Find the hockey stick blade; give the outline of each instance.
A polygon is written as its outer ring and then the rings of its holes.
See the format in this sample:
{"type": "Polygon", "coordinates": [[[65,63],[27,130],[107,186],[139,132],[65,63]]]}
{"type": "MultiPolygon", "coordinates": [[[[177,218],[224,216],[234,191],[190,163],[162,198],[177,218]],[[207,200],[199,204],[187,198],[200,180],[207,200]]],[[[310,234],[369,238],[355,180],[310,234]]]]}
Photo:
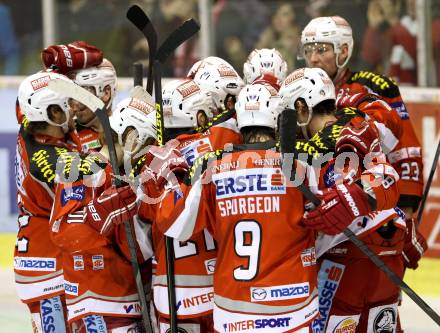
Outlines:
{"type": "Polygon", "coordinates": [[[53,79],[48,82],[48,88],[53,91],[68,97],[70,97],[80,102],[85,105],[91,110],[95,112],[100,109],[104,108],[105,106],[104,102],[93,94],[76,84],[72,81],[70,82],[65,80],[57,79],[53,79]]]}
{"type": "Polygon", "coordinates": [[[184,42],[193,36],[200,30],[200,26],[198,22],[191,18],[183,23],[183,24],[169,35],[159,48],[156,54],[156,58],[159,62],[164,63],[169,56],[171,54],[184,42]]]}
{"type": "MultiPolygon", "coordinates": [[[[440,316],[393,271],[360,239],[347,227],[343,232],[345,236],[359,248],[373,263],[387,275],[390,280],[398,286],[435,322],[440,326],[440,316]]],[[[292,180],[293,172],[295,168],[291,166],[294,163],[293,158],[295,152],[296,140],[296,125],[297,127],[296,111],[289,109],[285,109],[280,116],[280,148],[282,156],[282,163],[290,163],[286,166],[282,165],[283,174],[284,174],[286,178],[292,180]]],[[[298,188],[308,200],[316,206],[320,205],[320,200],[305,184],[301,184],[298,188]]]]}
{"type": "Polygon", "coordinates": [[[136,5],[132,5],[128,10],[126,14],[127,19],[135,25],[142,33],[147,40],[148,44],[149,52],[149,60],[147,80],[147,91],[152,95],[153,87],[153,64],[156,53],[157,45],[157,33],[151,21],[142,9],[136,5]]]}

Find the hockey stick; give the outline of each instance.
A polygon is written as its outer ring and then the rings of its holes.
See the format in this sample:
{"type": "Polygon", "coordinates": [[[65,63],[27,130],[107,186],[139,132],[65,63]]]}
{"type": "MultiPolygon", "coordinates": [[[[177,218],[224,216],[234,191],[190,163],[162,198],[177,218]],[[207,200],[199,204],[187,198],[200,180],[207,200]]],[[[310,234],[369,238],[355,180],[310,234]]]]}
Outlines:
{"type": "Polygon", "coordinates": [[[136,62],[138,63],[134,63],[132,67],[133,69],[133,83],[135,87],[138,86],[143,86],[143,67],[142,63],[136,62]]]}
{"type": "MultiPolygon", "coordinates": [[[[100,99],[88,91],[76,84],[65,80],[56,79],[49,81],[48,85],[49,89],[72,98],[80,102],[85,105],[94,112],[100,121],[104,131],[105,140],[108,146],[110,160],[115,177],[114,180],[114,185],[118,187],[122,186],[122,181],[119,176],[119,170],[113,137],[105,105],[100,99]]],[[[141,307],[141,311],[143,327],[146,333],[153,333],[149,313],[149,308],[147,303],[139,266],[137,259],[137,253],[135,245],[134,231],[129,221],[125,221],[124,225],[127,237],[128,246],[130,253],[130,257],[136,285],[141,307]]]]}
{"type": "MultiPolygon", "coordinates": [[[[440,316],[393,271],[360,239],[348,228],[343,230],[344,235],[360,249],[371,261],[389,277],[391,281],[401,288],[435,323],[440,326],[440,316]]],[[[293,156],[295,151],[296,143],[296,128],[297,126],[296,111],[290,109],[286,109],[281,113],[280,126],[280,148],[282,156],[282,168],[284,176],[288,179],[292,181],[295,172],[293,156]],[[287,168],[284,164],[288,163],[287,168]],[[288,166],[292,166],[290,169],[288,166]]],[[[320,199],[306,186],[302,183],[298,188],[308,200],[316,206],[320,205],[320,199]]]]}
{"type": "Polygon", "coordinates": [[[147,92],[151,95],[153,90],[153,64],[156,53],[157,45],[157,34],[155,29],[152,23],[148,17],[140,7],[136,5],[132,5],[127,11],[126,16],[130,22],[132,22],[142,33],[147,40],[149,49],[149,61],[147,79],[147,84],[146,88],[147,92]]]}
{"type": "Polygon", "coordinates": [[[419,226],[420,224],[424,209],[429,192],[438,163],[440,152],[440,139],[439,141],[433,162],[428,179],[428,180],[425,187],[419,210],[417,216],[417,222],[419,226]]]}
{"type": "MultiPolygon", "coordinates": [[[[156,112],[156,121],[157,141],[160,146],[164,145],[165,141],[165,130],[163,113],[162,92],[162,87],[161,83],[162,75],[162,65],[167,59],[180,45],[198,32],[201,26],[193,19],[191,19],[186,21],[179,27],[171,33],[159,48],[156,54],[156,58],[154,62],[154,85],[156,112]]],[[[166,265],[167,279],[167,286],[170,322],[171,333],[177,333],[177,313],[175,287],[174,262],[174,252],[173,239],[169,237],[165,236],[166,265]]]]}

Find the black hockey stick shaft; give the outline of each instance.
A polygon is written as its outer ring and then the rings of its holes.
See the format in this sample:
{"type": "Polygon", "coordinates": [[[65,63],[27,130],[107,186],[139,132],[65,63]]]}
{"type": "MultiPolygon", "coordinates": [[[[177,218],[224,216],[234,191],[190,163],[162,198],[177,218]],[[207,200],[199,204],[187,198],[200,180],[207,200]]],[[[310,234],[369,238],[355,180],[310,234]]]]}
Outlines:
{"type": "MultiPolygon", "coordinates": [[[[154,86],[156,109],[156,120],[157,142],[162,146],[165,142],[165,132],[162,97],[162,87],[161,83],[162,75],[162,65],[173,52],[184,42],[193,36],[201,28],[196,21],[191,19],[185,22],[173,32],[172,32],[160,47],[156,54],[157,56],[154,63],[154,86]]],[[[175,285],[174,262],[174,248],[173,239],[165,236],[166,265],[167,279],[168,302],[169,306],[170,323],[171,333],[177,333],[177,315],[176,300],[175,285]]]]}
{"type": "Polygon", "coordinates": [[[133,82],[134,86],[143,86],[143,67],[142,63],[138,62],[133,64],[133,82]]]}
{"type": "MultiPolygon", "coordinates": [[[[148,333],[153,333],[149,313],[149,308],[141,275],[139,264],[137,258],[137,251],[136,249],[134,231],[130,222],[125,220],[124,224],[130,256],[131,263],[132,267],[137,290],[141,307],[142,324],[145,332],[148,333]]],[[[114,185],[119,188],[123,183],[119,176],[119,169],[115,147],[112,132],[109,121],[106,108],[101,108],[96,111],[96,114],[104,130],[104,135],[107,146],[108,146],[110,161],[115,176],[114,181],[114,185]]]]}
{"type": "Polygon", "coordinates": [[[142,33],[147,40],[148,45],[149,49],[148,58],[149,60],[147,78],[147,84],[146,88],[147,92],[151,95],[153,90],[153,66],[156,52],[157,48],[157,33],[151,21],[142,9],[136,5],[132,5],[128,10],[126,16],[142,33]]]}
{"type": "MultiPolygon", "coordinates": [[[[440,326],[440,316],[392,270],[361,240],[347,227],[343,232],[345,236],[359,248],[373,263],[387,275],[390,280],[398,286],[436,323],[440,326]]],[[[287,109],[282,112],[280,122],[280,148],[282,156],[282,162],[291,164],[290,172],[286,174],[286,170],[289,170],[289,166],[286,167],[283,163],[283,172],[287,179],[293,180],[294,172],[294,159],[293,159],[296,143],[296,125],[297,127],[296,111],[289,109],[287,109]],[[289,154],[291,158],[289,159],[289,154]]],[[[309,188],[302,183],[298,188],[308,200],[316,206],[320,205],[320,200],[316,196],[309,188]]]]}
{"type": "MultiPolygon", "coordinates": [[[[174,260],[174,249],[173,238],[164,236],[165,243],[166,261],[167,287],[168,301],[171,333],[177,333],[177,313],[176,302],[175,283],[174,260]]],[[[154,65],[154,85],[156,112],[156,125],[157,141],[160,146],[164,145],[165,141],[165,132],[163,112],[161,78],[162,66],[161,61],[155,60],[154,65]]]]}
{"type": "Polygon", "coordinates": [[[440,151],[440,139],[439,141],[433,162],[427,182],[424,191],[422,199],[420,205],[417,217],[417,221],[418,225],[420,224],[425,206],[432,183],[437,167],[439,159],[440,151]]]}

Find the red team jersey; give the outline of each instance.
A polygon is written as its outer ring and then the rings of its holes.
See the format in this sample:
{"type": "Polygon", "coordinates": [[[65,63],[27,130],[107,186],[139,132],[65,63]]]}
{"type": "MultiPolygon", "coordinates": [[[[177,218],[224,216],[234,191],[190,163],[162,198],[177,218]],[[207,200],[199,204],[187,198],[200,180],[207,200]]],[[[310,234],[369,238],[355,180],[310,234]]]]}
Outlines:
{"type": "MultiPolygon", "coordinates": [[[[178,319],[185,319],[202,316],[212,312],[213,288],[213,276],[216,260],[216,249],[214,241],[210,233],[205,230],[184,243],[174,239],[175,265],[175,284],[178,319]]],[[[228,144],[236,144],[241,142],[241,137],[235,123],[235,119],[231,118],[216,125],[201,133],[180,135],[175,139],[179,141],[178,149],[190,165],[194,164],[194,160],[208,152],[223,148],[228,144]]],[[[164,236],[153,222],[153,239],[155,258],[157,263],[155,273],[153,277],[153,286],[154,304],[161,317],[169,318],[168,304],[165,256],[164,236]]],[[[139,213],[140,219],[145,219],[143,211],[149,205],[142,203],[139,213]]]]}
{"type": "MultiPolygon", "coordinates": [[[[89,315],[96,315],[131,318],[140,318],[140,306],[126,243],[124,225],[117,226],[114,233],[106,238],[89,225],[92,221],[86,221],[86,214],[87,204],[111,185],[111,168],[96,155],[90,155],[80,159],[78,179],[72,182],[60,182],[57,186],[51,220],[52,239],[63,251],[64,282],[69,323],[89,315]]],[[[135,220],[132,224],[137,235],[147,247],[146,236],[147,232],[142,224],[135,220]]],[[[138,253],[138,261],[142,263],[149,259],[138,253]]],[[[68,160],[63,170],[67,173],[72,164],[68,160]]],[[[147,264],[143,273],[149,277],[150,272],[147,264]]],[[[142,254],[150,252],[141,250],[142,254]]]]}
{"type": "Polygon", "coordinates": [[[16,158],[16,181],[18,193],[18,200],[19,214],[18,221],[19,227],[14,256],[14,267],[17,290],[19,296],[23,302],[28,303],[64,294],[64,288],[61,250],[50,240],[50,231],[49,220],[54,198],[56,170],[58,158],[64,158],[74,147],[65,143],[67,139],[57,139],[52,137],[40,135],[31,136],[22,126],[18,136],[16,158]]]}
{"type": "Polygon", "coordinates": [[[409,113],[403,101],[397,84],[389,78],[371,72],[365,71],[351,73],[348,69],[341,81],[336,84],[336,94],[341,89],[346,90],[350,95],[359,92],[371,92],[377,94],[394,109],[398,112],[402,121],[401,124],[403,134],[400,138],[399,142],[393,150],[386,155],[388,159],[400,176],[399,186],[400,196],[398,207],[412,207],[414,211],[417,210],[423,191],[423,164],[421,147],[409,117],[409,113]]]}
{"type": "Polygon", "coordinates": [[[158,225],[169,236],[184,240],[209,229],[217,243],[217,260],[214,275],[214,327],[216,332],[285,332],[300,329],[308,332],[307,326],[318,314],[318,302],[316,285],[315,236],[314,232],[303,227],[300,222],[304,212],[304,197],[295,187],[288,187],[281,173],[280,154],[273,151],[249,151],[228,153],[213,152],[198,160],[189,173],[189,178],[177,188],[167,193],[162,202],[158,217],[158,225]],[[206,169],[200,178],[196,175],[206,169]],[[213,157],[214,163],[208,163],[213,157]]]}

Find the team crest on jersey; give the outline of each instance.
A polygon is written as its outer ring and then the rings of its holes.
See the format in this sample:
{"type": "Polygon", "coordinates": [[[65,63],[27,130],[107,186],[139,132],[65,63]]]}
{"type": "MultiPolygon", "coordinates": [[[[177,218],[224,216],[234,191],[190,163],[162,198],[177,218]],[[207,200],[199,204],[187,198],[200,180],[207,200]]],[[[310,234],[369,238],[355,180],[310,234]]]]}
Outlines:
{"type": "Polygon", "coordinates": [[[66,205],[68,201],[73,200],[77,201],[81,201],[84,199],[85,193],[85,185],[77,185],[79,186],[75,186],[68,188],[64,188],[61,193],[61,202],[62,206],[66,205]]]}
{"type": "Polygon", "coordinates": [[[396,324],[396,311],[394,308],[390,307],[383,307],[377,314],[374,320],[373,325],[373,332],[376,333],[391,333],[395,332],[396,324]]]}

